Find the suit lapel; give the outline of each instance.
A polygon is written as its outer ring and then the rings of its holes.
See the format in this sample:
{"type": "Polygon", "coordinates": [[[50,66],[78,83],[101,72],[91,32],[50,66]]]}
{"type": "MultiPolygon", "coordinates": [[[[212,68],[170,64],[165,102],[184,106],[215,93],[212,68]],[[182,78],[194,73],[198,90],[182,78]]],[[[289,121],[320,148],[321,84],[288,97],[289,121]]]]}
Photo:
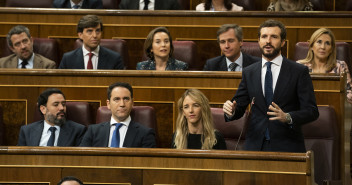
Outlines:
{"type": "MultiPolygon", "coordinates": [[[[81,47],[77,50],[76,55],[74,58],[75,59],[77,59],[77,67],[74,68],[81,69],[85,69],[84,63],[84,59],[82,47],[81,47]]],[[[70,63],[74,63],[76,61],[69,61],[70,63]]]]}
{"type": "Polygon", "coordinates": [[[101,135],[102,138],[103,136],[103,140],[101,140],[105,143],[102,143],[102,146],[110,147],[107,145],[109,145],[110,129],[110,122],[106,122],[104,123],[103,123],[99,126],[103,127],[101,129],[101,133],[97,133],[97,135],[101,135]]]}
{"type": "Polygon", "coordinates": [[[137,126],[133,121],[131,121],[128,128],[126,135],[124,140],[123,147],[131,147],[135,138],[136,137],[138,133],[137,126]]]}
{"type": "Polygon", "coordinates": [[[58,139],[57,146],[69,146],[66,143],[68,138],[69,138],[71,133],[70,131],[72,130],[68,129],[66,128],[68,128],[67,123],[67,122],[63,124],[60,127],[60,131],[58,139]]]}
{"type": "Polygon", "coordinates": [[[106,69],[104,61],[109,61],[105,59],[106,55],[106,53],[103,47],[101,45],[100,47],[99,52],[98,63],[98,67],[96,68],[101,69],[106,69]]]}
{"type": "Polygon", "coordinates": [[[140,0],[133,0],[129,3],[131,3],[131,8],[132,6],[131,10],[132,9],[138,10],[139,8],[139,4],[140,6],[139,1],[140,0]]]}
{"type": "Polygon", "coordinates": [[[266,113],[268,108],[266,105],[266,103],[262,88],[261,78],[262,68],[261,61],[254,65],[257,65],[253,74],[254,84],[254,92],[256,92],[254,96],[255,98],[254,104],[264,113],[266,113]]]}
{"type": "Polygon", "coordinates": [[[35,126],[33,132],[32,134],[31,132],[31,136],[30,143],[27,145],[30,146],[39,146],[40,142],[40,141],[44,127],[44,122],[43,120],[39,122],[38,121],[38,126],[35,126]]]}
{"type": "Polygon", "coordinates": [[[223,55],[221,60],[220,63],[220,70],[223,71],[228,71],[228,69],[226,61],[226,57],[223,55]]]}
{"type": "Polygon", "coordinates": [[[12,59],[10,63],[9,68],[18,68],[18,60],[19,60],[17,56],[13,57],[12,58],[12,59]]]}
{"type": "Polygon", "coordinates": [[[43,61],[36,55],[34,55],[33,63],[33,67],[34,69],[39,68],[43,68],[43,64],[42,66],[43,61]]]}
{"type": "Polygon", "coordinates": [[[281,95],[285,94],[283,92],[287,89],[286,86],[289,85],[291,75],[286,75],[291,72],[290,71],[289,64],[286,58],[284,58],[282,64],[276,85],[273,97],[273,102],[280,102],[279,98],[284,97],[281,95]]]}

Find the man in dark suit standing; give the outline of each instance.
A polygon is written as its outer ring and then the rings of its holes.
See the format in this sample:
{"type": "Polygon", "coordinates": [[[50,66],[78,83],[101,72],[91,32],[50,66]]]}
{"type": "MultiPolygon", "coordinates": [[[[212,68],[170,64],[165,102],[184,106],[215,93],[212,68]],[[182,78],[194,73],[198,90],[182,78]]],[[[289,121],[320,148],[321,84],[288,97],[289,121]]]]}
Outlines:
{"type": "Polygon", "coordinates": [[[102,123],[89,126],[87,132],[84,137],[80,146],[105,147],[135,147],[152,148],[156,146],[155,136],[155,132],[152,128],[148,128],[132,120],[130,115],[133,105],[133,90],[129,83],[121,83],[117,82],[109,86],[107,93],[108,95],[107,103],[107,107],[111,110],[112,114],[110,121],[102,123]]]}
{"type": "Polygon", "coordinates": [[[301,126],[317,119],[319,114],[316,102],[311,78],[307,67],[285,58],[281,54],[281,48],[285,45],[286,33],[285,27],[281,22],[273,20],[267,20],[259,27],[258,40],[260,48],[262,52],[262,61],[254,64],[244,69],[242,75],[242,80],[235,95],[232,99],[225,102],[223,107],[226,121],[231,120],[238,119],[242,117],[248,105],[251,104],[250,117],[246,132],[245,146],[245,150],[262,151],[301,152],[306,152],[301,126]]]}
{"type": "Polygon", "coordinates": [[[82,125],[66,119],[66,102],[64,94],[58,89],[48,89],[42,92],[38,98],[38,107],[40,111],[44,116],[44,120],[25,125],[21,127],[18,142],[18,146],[77,146],[79,145],[84,134],[86,129],[86,127],[82,125]]]}
{"type": "Polygon", "coordinates": [[[260,60],[260,58],[251,56],[241,52],[241,47],[243,43],[243,35],[242,28],[235,24],[226,24],[221,26],[217,32],[217,38],[221,51],[224,55],[207,60],[203,70],[206,71],[242,71],[243,68],[248,66],[260,60]]]}
{"type": "Polygon", "coordinates": [[[180,10],[181,8],[178,2],[178,0],[156,0],[152,1],[148,0],[121,0],[120,4],[119,5],[119,9],[139,10],[180,10]]]}
{"type": "Polygon", "coordinates": [[[124,65],[120,54],[104,47],[100,46],[100,42],[102,34],[103,29],[103,25],[101,20],[98,16],[94,15],[87,15],[82,17],[79,21],[77,26],[77,30],[79,38],[83,41],[83,46],[72,51],[64,54],[59,67],[61,69],[124,69],[124,65]]]}
{"type": "Polygon", "coordinates": [[[102,0],[54,0],[53,3],[53,7],[56,8],[63,8],[80,9],[103,9],[103,5],[102,0]]]}

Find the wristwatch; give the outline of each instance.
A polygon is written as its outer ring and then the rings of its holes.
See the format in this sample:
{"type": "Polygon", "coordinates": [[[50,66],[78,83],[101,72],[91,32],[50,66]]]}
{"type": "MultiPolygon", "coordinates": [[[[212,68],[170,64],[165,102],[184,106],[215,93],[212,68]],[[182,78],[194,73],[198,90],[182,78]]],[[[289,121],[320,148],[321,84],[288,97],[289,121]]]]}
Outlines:
{"type": "Polygon", "coordinates": [[[294,124],[292,122],[292,120],[291,115],[288,113],[286,113],[286,122],[290,125],[294,124]]]}

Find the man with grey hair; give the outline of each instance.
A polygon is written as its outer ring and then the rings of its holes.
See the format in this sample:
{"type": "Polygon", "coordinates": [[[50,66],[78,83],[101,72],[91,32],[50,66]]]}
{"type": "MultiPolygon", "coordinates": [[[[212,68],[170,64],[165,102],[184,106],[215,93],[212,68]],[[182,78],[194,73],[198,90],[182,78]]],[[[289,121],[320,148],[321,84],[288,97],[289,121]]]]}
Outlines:
{"type": "Polygon", "coordinates": [[[33,49],[33,40],[27,27],[21,25],[17,25],[11,29],[7,35],[7,40],[9,47],[13,53],[6,57],[0,58],[0,68],[20,68],[24,69],[43,68],[43,69],[56,68],[55,62],[51,60],[46,58],[39,54],[34,54],[33,49]]]}
{"type": "Polygon", "coordinates": [[[207,60],[203,70],[206,71],[242,71],[243,68],[248,66],[260,60],[260,58],[248,55],[241,52],[241,47],[243,43],[243,37],[242,28],[235,24],[223,24],[217,32],[217,39],[220,46],[221,51],[224,55],[207,60]]]}

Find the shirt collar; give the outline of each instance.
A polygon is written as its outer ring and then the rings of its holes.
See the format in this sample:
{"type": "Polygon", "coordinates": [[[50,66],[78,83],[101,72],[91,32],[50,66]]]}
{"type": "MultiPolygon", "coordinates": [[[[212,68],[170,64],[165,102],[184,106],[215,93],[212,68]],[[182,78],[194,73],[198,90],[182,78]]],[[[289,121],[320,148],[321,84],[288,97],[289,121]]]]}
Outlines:
{"type": "MultiPolygon", "coordinates": [[[[77,5],[79,5],[80,8],[82,8],[83,2],[85,0],[80,1],[77,5]]],[[[76,4],[71,0],[70,0],[71,6],[72,7],[76,4]]]]}
{"type": "MultiPolygon", "coordinates": [[[[281,66],[282,64],[283,58],[281,54],[279,55],[271,61],[269,62],[271,62],[277,66],[281,66]]],[[[262,57],[262,69],[265,65],[267,61],[268,62],[267,60],[262,57]]]]}
{"type": "MultiPolygon", "coordinates": [[[[93,56],[97,56],[98,58],[99,54],[100,46],[98,45],[96,49],[91,52],[95,55],[93,56]]],[[[83,46],[85,45],[82,45],[83,56],[84,56],[88,55],[89,51],[83,46]]]]}
{"type": "Polygon", "coordinates": [[[116,123],[121,123],[127,127],[128,127],[131,121],[131,116],[127,116],[129,117],[127,118],[122,122],[120,122],[116,121],[112,116],[110,122],[110,126],[111,126],[116,123]]]}
{"type": "MultiPolygon", "coordinates": [[[[49,123],[46,122],[46,120],[44,120],[44,131],[49,132],[49,128],[52,127],[49,123]]],[[[56,125],[53,126],[57,128],[55,129],[58,131],[60,131],[60,126],[56,125]]]]}
{"type": "MultiPolygon", "coordinates": [[[[241,51],[240,54],[240,56],[236,59],[238,60],[233,61],[239,65],[237,66],[241,66],[239,67],[243,68],[243,58],[242,60],[243,56],[241,51]]],[[[227,65],[228,69],[229,67],[229,66],[232,62],[226,57],[225,56],[227,65]]]]}
{"type": "MultiPolygon", "coordinates": [[[[27,61],[29,65],[30,63],[33,67],[34,62],[33,64],[34,58],[34,54],[35,56],[34,51],[31,57],[31,58],[27,61]]],[[[23,61],[22,59],[18,58],[18,65],[20,66],[23,61]]]]}

